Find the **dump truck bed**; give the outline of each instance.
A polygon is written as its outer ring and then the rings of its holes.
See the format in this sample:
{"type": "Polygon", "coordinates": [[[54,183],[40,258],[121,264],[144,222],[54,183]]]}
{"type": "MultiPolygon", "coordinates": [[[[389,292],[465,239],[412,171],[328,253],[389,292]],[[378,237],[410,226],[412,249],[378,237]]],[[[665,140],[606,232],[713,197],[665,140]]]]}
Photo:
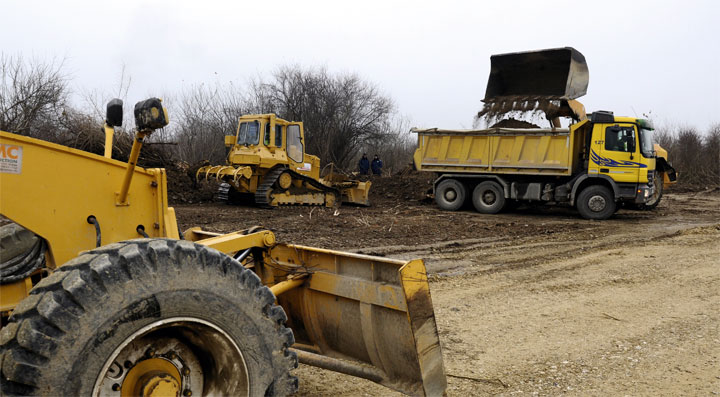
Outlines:
{"type": "Polygon", "coordinates": [[[573,154],[581,152],[581,142],[575,138],[575,131],[587,122],[581,122],[568,129],[533,129],[495,128],[480,130],[412,129],[418,136],[418,147],[414,155],[414,162],[417,170],[443,173],[479,173],[545,175],[570,176],[580,157],[573,154]]]}

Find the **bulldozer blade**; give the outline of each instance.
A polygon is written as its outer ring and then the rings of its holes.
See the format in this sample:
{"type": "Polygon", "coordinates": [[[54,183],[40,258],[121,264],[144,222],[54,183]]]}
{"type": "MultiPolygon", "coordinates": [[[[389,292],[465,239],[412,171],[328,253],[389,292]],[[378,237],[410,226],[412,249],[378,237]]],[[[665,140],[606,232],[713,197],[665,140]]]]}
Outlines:
{"type": "Polygon", "coordinates": [[[278,300],[288,315],[287,325],[293,330],[296,342],[293,348],[297,351],[300,362],[370,380],[406,394],[435,396],[443,394],[446,386],[441,350],[425,267],[422,260],[405,261],[292,245],[277,244],[267,253],[265,259],[275,269],[287,269],[290,277],[310,273],[301,286],[279,295],[278,300]]]}
{"type": "Polygon", "coordinates": [[[347,204],[351,204],[363,206],[370,206],[369,197],[369,191],[372,183],[369,181],[363,182],[359,182],[359,181],[351,186],[344,187],[340,187],[341,197],[342,203],[347,204]]]}
{"type": "Polygon", "coordinates": [[[351,179],[346,175],[335,173],[331,171],[320,180],[325,184],[333,187],[339,190],[341,194],[341,201],[345,204],[351,204],[363,206],[369,206],[369,192],[372,182],[370,181],[362,181],[351,179]]]}
{"type": "Polygon", "coordinates": [[[586,94],[589,80],[589,73],[585,58],[580,52],[570,47],[503,54],[491,56],[491,69],[484,100],[486,102],[495,102],[506,97],[555,99],[576,99],[586,94]]]}
{"type": "Polygon", "coordinates": [[[248,179],[252,176],[252,168],[245,166],[241,166],[237,167],[233,166],[224,165],[222,166],[204,166],[198,169],[196,173],[196,181],[207,180],[213,178],[219,181],[227,177],[236,182],[241,178],[248,179]]]}

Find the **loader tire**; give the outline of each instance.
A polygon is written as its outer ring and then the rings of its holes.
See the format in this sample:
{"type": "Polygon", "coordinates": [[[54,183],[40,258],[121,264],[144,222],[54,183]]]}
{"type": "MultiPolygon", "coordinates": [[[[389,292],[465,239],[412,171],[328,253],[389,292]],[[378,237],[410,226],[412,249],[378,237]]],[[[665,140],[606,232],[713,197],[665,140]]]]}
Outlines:
{"type": "Polygon", "coordinates": [[[287,318],[282,309],[274,304],[275,297],[256,275],[228,256],[212,249],[186,241],[163,239],[141,239],[108,245],[88,252],[70,261],[39,283],[15,309],[8,325],[0,331],[0,387],[3,395],[114,395],[159,393],[181,395],[287,395],[297,391],[297,379],[288,372],[297,366],[297,356],[287,348],[294,343],[293,332],[283,325],[287,318]]]}
{"type": "Polygon", "coordinates": [[[461,208],[466,199],[466,188],[462,183],[454,179],[445,179],[439,183],[435,191],[435,200],[437,204],[441,209],[449,211],[455,211],[461,208]]]}
{"type": "Polygon", "coordinates": [[[44,266],[45,262],[45,256],[46,244],[44,240],[30,231],[14,223],[0,226],[0,285],[13,283],[28,277],[38,269],[44,266]]]}
{"type": "Polygon", "coordinates": [[[607,219],[615,213],[617,206],[612,193],[607,187],[599,185],[590,185],[579,193],[576,206],[581,216],[586,219],[601,220],[607,219]]]}
{"type": "Polygon", "coordinates": [[[491,181],[485,181],[478,184],[473,191],[472,201],[475,208],[478,212],[486,214],[495,214],[500,212],[505,206],[505,199],[502,187],[498,183],[491,181]]]}
{"type": "Polygon", "coordinates": [[[34,233],[14,223],[10,223],[0,227],[0,263],[5,263],[18,256],[32,249],[33,245],[37,242],[38,238],[34,233]]]}

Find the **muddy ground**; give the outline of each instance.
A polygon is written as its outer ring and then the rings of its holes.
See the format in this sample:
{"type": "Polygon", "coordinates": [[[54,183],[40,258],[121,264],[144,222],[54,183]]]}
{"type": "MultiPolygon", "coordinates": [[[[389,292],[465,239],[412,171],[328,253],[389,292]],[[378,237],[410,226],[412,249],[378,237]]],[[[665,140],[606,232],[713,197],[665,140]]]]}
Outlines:
{"type": "MultiPolygon", "coordinates": [[[[431,276],[431,292],[443,351],[449,396],[498,394],[503,395],[720,395],[720,194],[716,191],[667,194],[655,212],[620,211],[608,221],[584,221],[571,208],[524,208],[490,217],[468,210],[451,213],[421,201],[425,181],[381,179],[375,181],[372,207],[343,207],[338,210],[301,208],[265,210],[216,204],[175,205],[181,227],[200,226],[213,231],[228,232],[259,224],[274,230],[281,241],[407,259],[424,258],[431,276]]],[[[351,396],[396,394],[371,382],[301,365],[295,372],[300,379],[300,396],[351,396]]]]}

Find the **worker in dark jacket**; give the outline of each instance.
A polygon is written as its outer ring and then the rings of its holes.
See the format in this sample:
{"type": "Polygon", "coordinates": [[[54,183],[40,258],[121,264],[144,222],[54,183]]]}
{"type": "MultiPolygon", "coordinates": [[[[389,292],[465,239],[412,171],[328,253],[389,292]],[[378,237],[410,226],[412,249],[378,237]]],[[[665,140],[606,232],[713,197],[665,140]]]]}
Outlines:
{"type": "Polygon", "coordinates": [[[364,153],[362,157],[359,162],[358,167],[361,175],[367,175],[370,167],[370,163],[367,157],[367,154],[364,153]]]}
{"type": "Polygon", "coordinates": [[[374,175],[381,175],[383,164],[381,160],[379,159],[378,155],[375,155],[373,160],[371,164],[372,171],[374,175]]]}

